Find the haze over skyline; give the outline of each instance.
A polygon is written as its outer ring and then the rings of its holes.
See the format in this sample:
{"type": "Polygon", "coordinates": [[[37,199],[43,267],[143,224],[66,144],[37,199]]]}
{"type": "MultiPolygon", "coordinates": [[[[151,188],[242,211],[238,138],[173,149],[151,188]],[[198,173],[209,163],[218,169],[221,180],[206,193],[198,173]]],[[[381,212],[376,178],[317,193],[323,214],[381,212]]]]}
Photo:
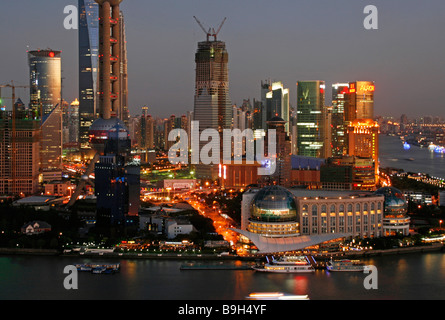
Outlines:
{"type": "MultiPolygon", "coordinates": [[[[198,42],[205,40],[206,36],[193,18],[194,15],[207,27],[218,27],[222,20],[228,17],[217,38],[225,42],[229,55],[230,96],[233,104],[241,105],[244,99],[260,99],[260,82],[267,79],[282,81],[285,87],[290,89],[290,102],[293,107],[296,103],[296,81],[301,80],[326,80],[326,103],[331,103],[331,83],[361,80],[372,80],[376,82],[375,115],[399,117],[402,113],[412,117],[427,115],[444,117],[444,102],[441,96],[445,83],[445,35],[444,2],[440,0],[403,0],[383,1],[320,0],[312,1],[278,0],[274,1],[252,0],[233,1],[173,0],[150,3],[140,0],[124,0],[120,6],[125,16],[128,56],[129,90],[129,107],[131,115],[141,114],[141,106],[147,105],[153,116],[167,117],[171,114],[180,115],[193,110],[195,65],[194,58],[198,42]],[[367,30],[363,27],[364,7],[370,3],[379,9],[379,30],[367,30]]],[[[13,82],[18,85],[28,85],[28,68],[26,50],[49,48],[62,51],[63,96],[68,102],[78,98],[78,57],[77,30],[63,29],[64,6],[77,4],[77,0],[42,1],[18,0],[1,3],[3,15],[0,21],[2,43],[6,45],[2,51],[2,62],[1,84],[13,82]]],[[[30,102],[28,89],[17,89],[15,94],[26,103],[30,102]]],[[[8,89],[2,89],[2,97],[9,96],[8,89]]]]}

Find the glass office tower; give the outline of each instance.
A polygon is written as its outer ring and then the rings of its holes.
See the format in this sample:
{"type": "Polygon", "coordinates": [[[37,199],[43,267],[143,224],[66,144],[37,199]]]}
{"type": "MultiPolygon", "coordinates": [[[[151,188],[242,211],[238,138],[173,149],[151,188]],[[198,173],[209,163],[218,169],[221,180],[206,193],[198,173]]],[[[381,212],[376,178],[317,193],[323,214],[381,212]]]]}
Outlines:
{"type": "Polygon", "coordinates": [[[98,71],[99,33],[99,13],[98,4],[93,0],[79,0],[78,4],[79,12],[78,44],[79,46],[79,140],[80,148],[88,148],[88,131],[95,118],[96,114],[97,75],[98,71]]]}
{"type": "MultiPolygon", "coordinates": [[[[262,84],[262,94],[265,94],[264,100],[265,106],[262,113],[263,118],[262,122],[266,124],[270,120],[275,117],[279,117],[286,121],[285,128],[286,133],[289,133],[289,89],[285,88],[282,82],[273,82],[268,86],[268,91],[264,92],[264,84],[262,84]]],[[[267,125],[262,128],[267,130],[267,125]]]]}
{"type": "Polygon", "coordinates": [[[346,95],[349,93],[349,83],[336,83],[332,85],[332,117],[331,121],[332,127],[331,136],[332,152],[332,156],[342,156],[346,150],[346,130],[344,118],[345,100],[346,95]]]}
{"type": "Polygon", "coordinates": [[[373,119],[374,115],[374,98],[375,86],[374,82],[370,81],[358,81],[349,83],[349,92],[346,96],[345,103],[345,118],[346,124],[344,125],[348,125],[353,121],[359,119],[373,119]]]}
{"type": "Polygon", "coordinates": [[[28,52],[28,60],[30,71],[30,108],[34,113],[40,117],[50,114],[57,104],[61,102],[62,81],[61,70],[61,51],[48,50],[37,50],[28,52]]]}
{"type": "Polygon", "coordinates": [[[323,116],[325,99],[325,81],[297,81],[297,149],[298,155],[313,157],[322,157],[323,155],[324,130],[323,126],[324,120],[323,116]]]}
{"type": "Polygon", "coordinates": [[[30,108],[35,115],[41,120],[41,151],[40,164],[43,171],[56,169],[60,169],[62,164],[62,99],[61,95],[62,87],[61,60],[61,51],[48,50],[37,50],[28,52],[28,59],[30,71],[30,108]]]}

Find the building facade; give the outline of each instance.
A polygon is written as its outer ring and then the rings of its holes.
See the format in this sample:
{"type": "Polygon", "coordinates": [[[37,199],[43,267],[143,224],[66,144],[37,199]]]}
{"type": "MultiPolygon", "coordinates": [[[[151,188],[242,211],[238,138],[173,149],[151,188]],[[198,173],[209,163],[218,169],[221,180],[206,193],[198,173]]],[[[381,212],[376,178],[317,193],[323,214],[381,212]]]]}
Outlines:
{"type": "Polygon", "coordinates": [[[325,81],[297,81],[297,88],[297,151],[299,156],[323,157],[323,145],[324,141],[323,132],[324,132],[323,125],[324,122],[323,115],[325,104],[325,81]]]}
{"type": "MultiPolygon", "coordinates": [[[[224,129],[230,129],[232,122],[232,105],[229,95],[228,54],[225,43],[216,39],[212,40],[208,36],[206,41],[199,42],[197,51],[195,55],[196,70],[195,81],[194,112],[193,110],[194,121],[199,123],[199,136],[206,129],[214,129],[218,131],[221,137],[224,129]]],[[[202,179],[215,180],[218,176],[218,164],[208,165],[200,163],[196,165],[196,177],[202,179]]],[[[214,149],[219,149],[221,158],[222,158],[222,145],[212,144],[214,149]]],[[[208,142],[199,140],[199,151],[208,142]]]]}
{"type": "Polygon", "coordinates": [[[384,197],[378,194],[370,193],[352,193],[348,191],[330,191],[299,189],[285,189],[274,185],[275,189],[269,187],[244,193],[241,208],[241,229],[266,235],[274,230],[275,236],[315,236],[333,234],[346,234],[351,237],[380,237],[384,235],[383,229],[384,197]],[[289,217],[289,221],[280,221],[284,218],[289,217]],[[257,220],[261,214],[261,225],[257,220]],[[263,217],[267,215],[267,220],[263,217]],[[276,189],[279,191],[271,192],[276,189]]]}
{"type": "Polygon", "coordinates": [[[30,81],[30,109],[41,117],[50,113],[62,100],[62,92],[61,51],[57,51],[49,49],[45,50],[40,50],[28,51],[28,57],[30,81]]]}
{"type": "Polygon", "coordinates": [[[96,117],[97,107],[96,103],[98,90],[98,65],[99,43],[99,5],[93,0],[78,0],[79,28],[78,27],[79,68],[78,72],[79,76],[79,126],[78,139],[81,148],[89,148],[89,141],[88,130],[96,117]]]}
{"type": "Polygon", "coordinates": [[[10,111],[0,111],[0,195],[17,195],[26,196],[36,194],[39,190],[40,156],[40,139],[41,135],[40,124],[40,120],[34,118],[34,113],[26,111],[15,113],[16,118],[13,124],[13,113],[10,111]]]}
{"type": "Polygon", "coordinates": [[[267,129],[267,121],[268,121],[275,117],[279,117],[286,121],[285,128],[286,133],[289,133],[289,93],[289,89],[284,87],[283,82],[272,82],[268,87],[266,92],[264,83],[262,83],[262,94],[266,95],[262,98],[262,102],[263,100],[265,104],[262,111],[262,121],[263,125],[262,129],[267,129]]]}
{"type": "Polygon", "coordinates": [[[331,136],[332,152],[332,156],[342,156],[345,151],[347,146],[345,121],[344,117],[345,107],[345,95],[349,93],[349,83],[336,83],[332,85],[332,117],[331,121],[332,127],[331,136]]]}

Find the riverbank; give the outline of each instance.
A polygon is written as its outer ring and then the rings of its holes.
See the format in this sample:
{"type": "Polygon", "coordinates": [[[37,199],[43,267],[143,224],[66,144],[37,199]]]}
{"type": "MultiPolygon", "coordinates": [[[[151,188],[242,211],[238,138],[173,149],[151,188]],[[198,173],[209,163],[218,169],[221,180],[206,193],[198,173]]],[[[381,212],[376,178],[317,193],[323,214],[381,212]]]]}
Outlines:
{"type": "MultiPolygon", "coordinates": [[[[0,255],[28,255],[51,256],[71,257],[96,258],[125,259],[163,259],[186,260],[238,260],[253,261],[265,256],[263,255],[240,256],[231,254],[202,254],[180,253],[161,253],[111,252],[78,252],[62,253],[57,250],[45,249],[8,248],[0,248],[0,255]]],[[[360,258],[375,256],[396,255],[414,253],[445,252],[443,243],[436,243],[426,246],[405,247],[381,250],[370,250],[339,252],[334,252],[327,254],[320,254],[314,255],[314,258],[323,259],[327,259],[331,257],[360,258]]]]}
{"type": "Polygon", "coordinates": [[[394,255],[414,253],[442,252],[444,251],[444,245],[441,243],[432,244],[427,246],[423,246],[403,247],[390,249],[380,250],[367,250],[348,252],[344,253],[344,256],[352,258],[368,257],[375,256],[394,255]]]}

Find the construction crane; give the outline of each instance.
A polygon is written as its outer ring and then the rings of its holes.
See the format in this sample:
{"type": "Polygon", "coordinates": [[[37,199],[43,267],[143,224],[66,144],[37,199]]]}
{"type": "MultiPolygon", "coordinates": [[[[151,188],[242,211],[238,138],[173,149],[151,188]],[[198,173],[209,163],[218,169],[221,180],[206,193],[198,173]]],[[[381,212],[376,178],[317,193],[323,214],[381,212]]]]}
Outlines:
{"type": "Polygon", "coordinates": [[[202,24],[196,17],[197,16],[193,16],[196,21],[201,28],[203,30],[207,37],[207,41],[209,41],[209,39],[212,35],[214,37],[214,41],[217,41],[217,36],[219,33],[221,29],[227,18],[224,18],[217,30],[216,33],[214,28],[209,28],[209,29],[207,32],[206,30],[202,24]]]}

